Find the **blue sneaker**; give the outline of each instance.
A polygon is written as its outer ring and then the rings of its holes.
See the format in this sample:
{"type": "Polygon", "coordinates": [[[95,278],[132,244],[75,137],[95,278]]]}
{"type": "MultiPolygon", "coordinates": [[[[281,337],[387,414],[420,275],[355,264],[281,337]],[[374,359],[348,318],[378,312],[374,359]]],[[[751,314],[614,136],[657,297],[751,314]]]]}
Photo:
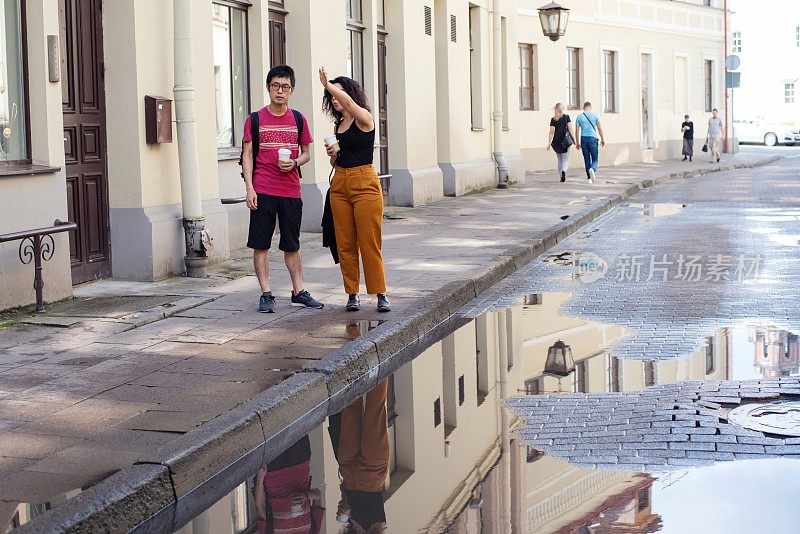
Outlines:
{"type": "Polygon", "coordinates": [[[301,291],[295,295],[294,292],[291,297],[291,305],[297,307],[304,307],[316,309],[322,309],[325,305],[316,300],[311,296],[309,292],[305,290],[301,290],[301,291]]]}
{"type": "Polygon", "coordinates": [[[271,292],[264,292],[260,298],[259,303],[259,312],[264,313],[275,313],[275,299],[271,292]]]}
{"type": "Polygon", "coordinates": [[[357,294],[349,295],[348,301],[346,305],[346,310],[350,312],[356,311],[360,311],[360,302],[357,294]]]}
{"type": "Polygon", "coordinates": [[[377,312],[391,312],[391,307],[387,297],[383,294],[377,294],[377,312]]]}

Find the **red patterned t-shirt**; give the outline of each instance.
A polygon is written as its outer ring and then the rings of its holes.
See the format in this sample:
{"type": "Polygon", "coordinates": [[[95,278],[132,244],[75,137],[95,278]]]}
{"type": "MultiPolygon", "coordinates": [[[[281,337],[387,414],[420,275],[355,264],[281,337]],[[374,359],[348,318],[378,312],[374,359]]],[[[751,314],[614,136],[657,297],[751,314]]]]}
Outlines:
{"type": "MultiPolygon", "coordinates": [[[[278,166],[278,150],[282,148],[291,149],[291,158],[296,159],[300,153],[300,147],[298,143],[298,132],[293,113],[289,107],[282,116],[274,116],[266,106],[259,111],[259,150],[253,180],[253,185],[255,192],[275,196],[293,198],[301,198],[301,186],[299,174],[296,169],[286,173],[282,172],[278,166]]],[[[313,139],[305,117],[303,115],[303,134],[300,145],[311,145],[313,139]]],[[[245,121],[244,128],[243,142],[252,142],[249,114],[245,121]]]]}

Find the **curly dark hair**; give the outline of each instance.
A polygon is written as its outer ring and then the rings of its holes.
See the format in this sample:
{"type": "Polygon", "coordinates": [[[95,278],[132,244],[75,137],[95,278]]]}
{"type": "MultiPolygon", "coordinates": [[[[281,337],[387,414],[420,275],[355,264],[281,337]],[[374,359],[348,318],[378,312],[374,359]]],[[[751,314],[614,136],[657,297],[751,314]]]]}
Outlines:
{"type": "MultiPolygon", "coordinates": [[[[348,77],[340,76],[330,81],[333,84],[339,84],[342,88],[353,100],[357,105],[371,112],[367,97],[361,85],[356,81],[348,77]]],[[[324,112],[338,124],[342,119],[343,115],[333,107],[332,100],[332,96],[329,91],[325,90],[322,106],[324,112]]]]}

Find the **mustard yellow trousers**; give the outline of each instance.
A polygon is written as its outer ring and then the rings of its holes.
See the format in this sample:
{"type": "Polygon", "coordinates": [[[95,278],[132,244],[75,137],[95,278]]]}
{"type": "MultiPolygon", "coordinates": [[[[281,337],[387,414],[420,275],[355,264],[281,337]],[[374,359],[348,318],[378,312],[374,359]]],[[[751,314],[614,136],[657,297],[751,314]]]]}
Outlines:
{"type": "Polygon", "coordinates": [[[351,168],[337,167],[331,183],[330,198],[340,264],[346,294],[359,294],[360,281],[359,256],[363,265],[367,294],[386,294],[385,275],[381,249],[382,245],[381,229],[383,214],[383,197],[380,182],[377,174],[372,164],[351,168]]]}
{"type": "Polygon", "coordinates": [[[341,412],[341,433],[338,456],[340,471],[345,489],[352,491],[375,492],[383,490],[387,475],[390,456],[387,421],[387,409],[388,379],[384,379],[364,397],[341,412]]]}

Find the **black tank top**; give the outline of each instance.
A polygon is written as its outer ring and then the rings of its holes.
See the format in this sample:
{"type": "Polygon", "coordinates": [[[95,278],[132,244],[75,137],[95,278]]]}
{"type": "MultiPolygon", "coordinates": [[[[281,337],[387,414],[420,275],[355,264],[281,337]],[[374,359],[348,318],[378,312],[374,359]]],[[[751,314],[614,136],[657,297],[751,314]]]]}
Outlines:
{"type": "Polygon", "coordinates": [[[369,132],[365,132],[360,129],[354,120],[348,129],[343,133],[338,133],[338,124],[336,136],[339,142],[340,151],[337,157],[336,165],[344,168],[351,168],[371,164],[373,163],[375,132],[374,128],[369,132]]]}

